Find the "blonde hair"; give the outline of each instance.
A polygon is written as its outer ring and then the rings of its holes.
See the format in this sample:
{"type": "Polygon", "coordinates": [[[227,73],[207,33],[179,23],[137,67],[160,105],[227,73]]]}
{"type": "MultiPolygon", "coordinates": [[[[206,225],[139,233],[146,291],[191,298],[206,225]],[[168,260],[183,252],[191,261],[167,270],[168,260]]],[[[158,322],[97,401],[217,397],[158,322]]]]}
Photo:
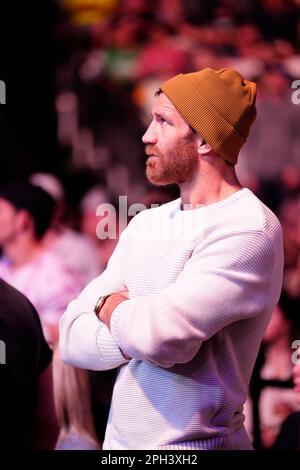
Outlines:
{"type": "Polygon", "coordinates": [[[54,394],[55,406],[58,422],[61,428],[60,439],[64,438],[70,430],[83,434],[87,438],[94,444],[100,448],[95,429],[92,414],[91,405],[90,384],[87,370],[76,368],[63,363],[60,356],[58,347],[56,347],[53,356],[53,372],[54,394]]]}

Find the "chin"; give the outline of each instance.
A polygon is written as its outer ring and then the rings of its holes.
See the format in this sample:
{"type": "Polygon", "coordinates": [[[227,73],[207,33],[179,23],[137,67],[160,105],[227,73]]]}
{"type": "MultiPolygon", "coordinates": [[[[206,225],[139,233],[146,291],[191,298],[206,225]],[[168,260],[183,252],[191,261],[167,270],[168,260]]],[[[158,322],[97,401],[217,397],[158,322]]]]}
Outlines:
{"type": "Polygon", "coordinates": [[[175,182],[176,181],[165,178],[162,176],[151,174],[151,172],[147,170],[146,172],[146,176],[149,182],[156,186],[163,186],[175,183],[175,182]]]}

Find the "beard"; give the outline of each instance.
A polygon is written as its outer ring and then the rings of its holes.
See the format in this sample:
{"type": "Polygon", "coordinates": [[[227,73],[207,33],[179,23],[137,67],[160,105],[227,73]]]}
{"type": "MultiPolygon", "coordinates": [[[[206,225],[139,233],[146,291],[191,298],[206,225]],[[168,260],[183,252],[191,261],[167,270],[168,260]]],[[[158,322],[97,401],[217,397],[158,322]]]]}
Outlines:
{"type": "Polygon", "coordinates": [[[173,149],[168,151],[165,153],[160,152],[154,145],[147,145],[145,150],[147,155],[156,155],[149,157],[146,163],[146,175],[148,180],[153,184],[158,186],[171,184],[175,183],[180,184],[185,182],[191,179],[197,167],[198,161],[195,140],[195,135],[192,130],[191,132],[181,139],[173,149]]]}

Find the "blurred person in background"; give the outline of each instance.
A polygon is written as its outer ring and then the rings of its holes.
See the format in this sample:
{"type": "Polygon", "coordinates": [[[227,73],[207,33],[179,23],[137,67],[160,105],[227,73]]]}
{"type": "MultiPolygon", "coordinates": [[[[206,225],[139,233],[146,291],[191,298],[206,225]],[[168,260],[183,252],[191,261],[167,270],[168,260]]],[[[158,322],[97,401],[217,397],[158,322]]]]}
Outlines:
{"type": "Polygon", "coordinates": [[[300,118],[300,109],[291,102],[290,80],[282,70],[273,69],[265,71],[259,79],[258,110],[258,116],[248,141],[241,152],[238,175],[245,186],[250,178],[258,178],[260,186],[258,193],[264,202],[275,211],[277,211],[284,195],[282,177],[286,180],[286,175],[281,176],[287,165],[294,166],[296,174],[300,169],[300,128],[299,124],[300,118]]]}
{"type": "Polygon", "coordinates": [[[60,431],[59,437],[55,447],[56,450],[98,450],[100,447],[96,434],[93,421],[91,402],[91,395],[89,375],[87,370],[77,368],[64,364],[61,360],[58,348],[55,348],[54,354],[53,365],[54,400],[60,431]]]}
{"type": "Polygon", "coordinates": [[[33,305],[17,290],[0,279],[0,337],[5,347],[5,360],[0,363],[0,396],[1,410],[0,447],[1,451],[13,450],[49,450],[54,449],[58,434],[58,425],[55,414],[52,378],[52,353],[44,338],[39,317],[33,305]]]}
{"type": "MultiPolygon", "coordinates": [[[[280,432],[274,445],[272,449],[289,450],[300,450],[300,411],[290,414],[283,423],[280,432]]],[[[297,402],[300,407],[300,347],[298,346],[295,361],[293,361],[293,371],[294,389],[297,396],[297,402]]],[[[300,337],[298,335],[298,345],[299,345],[300,337]]],[[[295,353],[294,351],[293,357],[295,353]]]]}
{"type": "Polygon", "coordinates": [[[181,198],[153,209],[142,211],[132,219],[124,231],[104,273],[89,284],[77,298],[70,303],[60,322],[60,349],[63,360],[72,365],[97,370],[118,369],[103,449],[252,449],[244,427],[243,408],[254,364],[265,329],[279,297],[282,283],[283,259],[282,231],[277,218],[252,192],[241,186],[236,176],[235,167],[240,149],[246,140],[255,117],[256,84],[246,80],[232,68],[216,70],[206,68],[198,72],[178,75],[163,83],[157,93],[150,124],[143,138],[147,157],[146,174],[151,183],[158,186],[176,183],[180,188],[181,198]]]}
{"type": "MultiPolygon", "coordinates": [[[[97,256],[101,261],[102,266],[106,267],[111,255],[115,248],[118,241],[119,233],[119,223],[116,204],[113,200],[111,193],[104,185],[97,184],[91,187],[83,196],[80,202],[80,227],[81,231],[86,237],[90,239],[95,246],[97,251],[97,256]],[[108,236],[107,230],[112,216],[115,229],[112,237],[108,236]],[[102,225],[100,232],[98,224],[102,225]],[[108,212],[105,208],[110,209],[108,212]]],[[[116,376],[116,370],[108,370],[99,372],[89,370],[89,376],[91,384],[92,398],[92,409],[97,435],[101,443],[103,442],[112,394],[116,376]]]]}
{"type": "Polygon", "coordinates": [[[52,251],[59,257],[67,268],[78,274],[82,281],[82,287],[102,272],[102,264],[100,259],[97,255],[97,248],[92,239],[68,227],[64,220],[66,209],[65,192],[62,184],[56,176],[46,173],[37,173],[30,176],[30,182],[36,186],[40,187],[45,191],[52,196],[55,201],[55,206],[54,213],[51,225],[43,238],[43,243],[46,249],[52,251]]]}
{"type": "Polygon", "coordinates": [[[82,283],[77,274],[69,270],[57,256],[46,249],[43,244],[43,237],[50,227],[55,207],[55,202],[51,196],[42,189],[26,182],[11,182],[0,188],[0,245],[3,252],[0,262],[0,276],[28,297],[35,307],[40,317],[45,337],[49,344],[55,343],[58,339],[58,322],[69,301],[82,289],[82,283]]]}
{"type": "Polygon", "coordinates": [[[290,380],[291,382],[293,365],[291,360],[293,335],[293,328],[292,321],[288,314],[284,301],[280,301],[274,310],[269,324],[263,338],[264,362],[260,372],[260,377],[265,383],[260,395],[259,402],[260,423],[262,444],[264,448],[270,448],[274,444],[280,429],[281,425],[287,416],[296,410],[300,411],[300,404],[298,400],[296,391],[287,385],[290,380]],[[268,381],[278,381],[278,386],[269,386],[268,381]],[[287,384],[285,388],[279,386],[280,382],[287,384]]]}
{"type": "Polygon", "coordinates": [[[285,266],[283,284],[284,290],[291,300],[298,304],[298,312],[300,307],[300,197],[298,196],[291,197],[284,200],[279,209],[279,217],[283,228],[285,259],[285,266]]]}
{"type": "Polygon", "coordinates": [[[81,218],[80,225],[82,233],[86,236],[90,238],[97,248],[98,255],[103,266],[106,267],[109,259],[117,243],[119,235],[119,218],[116,210],[116,206],[113,202],[109,193],[103,186],[97,185],[91,188],[84,194],[80,204],[80,210],[81,218]],[[109,219],[112,218],[115,226],[115,233],[113,237],[105,236],[107,230],[106,226],[110,225],[109,219]],[[103,230],[97,231],[98,223],[102,226],[103,230]],[[108,210],[104,210],[106,206],[108,210]]]}
{"type": "Polygon", "coordinates": [[[255,15],[253,19],[258,26],[264,31],[264,35],[267,40],[273,40],[277,38],[286,38],[292,41],[295,41],[297,36],[297,10],[299,7],[294,0],[262,0],[257,2],[255,15]]]}

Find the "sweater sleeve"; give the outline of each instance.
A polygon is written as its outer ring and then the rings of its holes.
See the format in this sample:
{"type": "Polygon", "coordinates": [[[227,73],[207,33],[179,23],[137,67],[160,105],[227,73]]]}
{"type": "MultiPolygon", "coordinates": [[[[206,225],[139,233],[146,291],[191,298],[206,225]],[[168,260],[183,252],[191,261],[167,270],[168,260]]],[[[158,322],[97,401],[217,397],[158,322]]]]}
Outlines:
{"type": "Polygon", "coordinates": [[[111,332],[122,351],[135,359],[148,361],[163,367],[170,367],[177,363],[186,363],[196,355],[202,343],[226,326],[236,321],[253,317],[266,310],[271,308],[277,303],[280,291],[276,286],[281,285],[281,281],[272,284],[271,279],[282,277],[282,272],[274,272],[274,250],[271,242],[264,233],[251,231],[241,233],[227,234],[195,250],[175,282],[157,294],[124,301],[114,311],[111,318],[111,332]]]}
{"type": "Polygon", "coordinates": [[[120,262],[121,250],[121,242],[119,242],[111,258],[105,271],[97,278],[90,282],[76,299],[69,303],[66,311],[61,318],[60,323],[60,350],[63,361],[73,366],[93,370],[108,370],[118,367],[127,361],[112,337],[110,332],[104,323],[97,318],[94,313],[94,308],[97,301],[100,296],[109,294],[115,292],[120,292],[126,289],[122,278],[120,262]]]}

